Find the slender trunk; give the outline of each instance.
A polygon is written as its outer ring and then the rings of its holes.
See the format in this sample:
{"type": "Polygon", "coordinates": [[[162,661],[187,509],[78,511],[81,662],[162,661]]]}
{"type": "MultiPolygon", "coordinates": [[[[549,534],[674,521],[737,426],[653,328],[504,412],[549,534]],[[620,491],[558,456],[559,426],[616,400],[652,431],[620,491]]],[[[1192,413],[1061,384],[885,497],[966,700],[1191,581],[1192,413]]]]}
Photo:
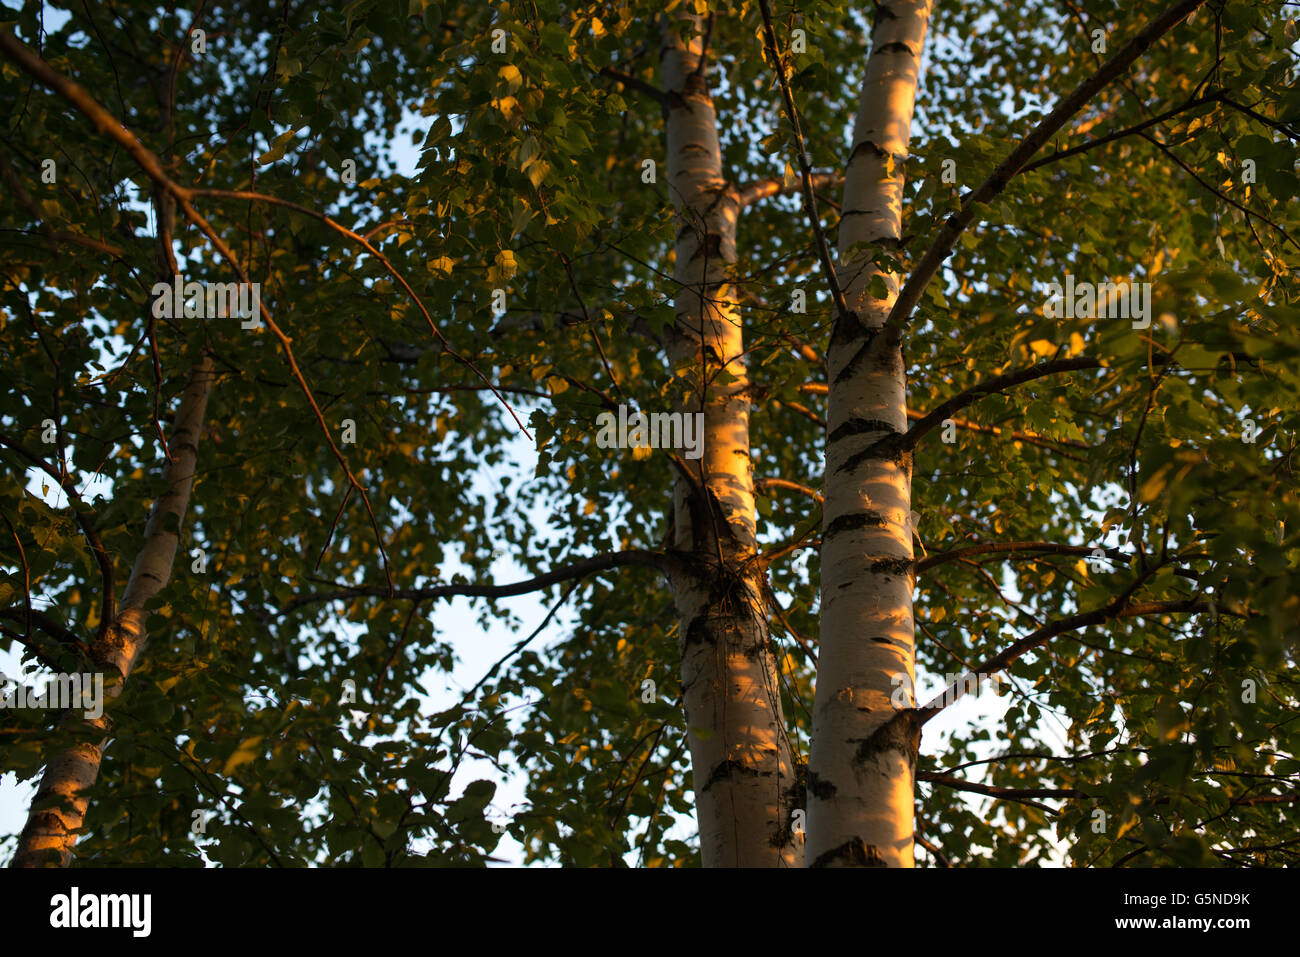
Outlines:
{"type": "Polygon", "coordinates": [[[696,34],[684,44],[669,24],[660,56],[664,90],[669,94],[667,186],[679,215],[674,267],[676,324],[669,340],[669,357],[678,380],[691,383],[691,395],[678,406],[686,414],[703,411],[703,457],[682,463],[691,475],[678,477],[674,498],[675,547],[694,557],[692,573],[676,575],[673,586],[679,622],[683,695],[693,767],[703,866],[801,866],[801,837],[791,832],[792,812],[800,802],[781,703],[776,659],[768,628],[765,571],[757,560],[756,517],[749,444],[749,388],[739,310],[729,264],[734,263],[739,197],[723,177],[715,113],[703,64],[699,19],[688,15],[696,34]]]}
{"type": "Polygon", "coordinates": [[[890,722],[897,712],[892,699],[897,691],[905,707],[913,708],[914,630],[912,603],[914,572],[911,533],[911,456],[887,441],[907,429],[905,369],[898,336],[877,335],[898,293],[899,276],[874,267],[873,253],[898,249],[905,159],[907,154],[919,66],[931,8],[931,0],[894,0],[879,4],[846,174],[839,239],[840,273],[847,303],[857,316],[836,317],[828,352],[829,391],[823,541],[821,552],[822,597],[819,659],[808,775],[808,860],[811,865],[913,866],[913,812],[915,764],[920,728],[914,721],[890,722]],[[875,299],[867,289],[877,276],[883,281],[887,297],[875,299]]]}
{"type": "MultiPolygon", "coordinates": [[[[170,578],[178,543],[178,531],[168,530],[169,519],[175,517],[171,527],[179,530],[186,512],[196,467],[198,442],[213,376],[211,360],[206,358],[191,370],[170,444],[172,459],[163,472],[166,489],[153,506],[146,526],[144,544],[138,554],[117,615],[101,643],[92,648],[95,667],[107,672],[106,679],[120,673],[121,679],[105,686],[104,698],[117,698],[146,643],[147,602],[160,592],[170,578]]],[[[17,867],[68,866],[89,803],[87,792],[97,778],[111,724],[107,713],[91,721],[71,713],[68,722],[85,740],[58,753],[48,762],[11,865],[17,867]]]]}

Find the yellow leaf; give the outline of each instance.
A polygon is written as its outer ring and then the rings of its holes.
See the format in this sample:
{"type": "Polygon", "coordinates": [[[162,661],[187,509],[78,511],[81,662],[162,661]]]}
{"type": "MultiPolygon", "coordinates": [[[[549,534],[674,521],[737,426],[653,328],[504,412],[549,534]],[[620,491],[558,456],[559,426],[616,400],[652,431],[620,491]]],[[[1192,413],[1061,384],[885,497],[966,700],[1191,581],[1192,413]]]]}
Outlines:
{"type": "Polygon", "coordinates": [[[257,735],[244,740],[226,761],[223,770],[223,776],[228,776],[236,769],[242,765],[254,761],[260,754],[260,744],[263,739],[263,735],[257,735]]]}
{"type": "Polygon", "coordinates": [[[454,261],[447,257],[440,257],[429,262],[429,269],[444,276],[450,276],[454,266],[454,261]]]}
{"type": "Polygon", "coordinates": [[[492,100],[492,105],[500,110],[507,118],[511,117],[512,113],[521,112],[519,104],[517,100],[513,95],[492,100]]]}
{"type": "Polygon", "coordinates": [[[512,65],[508,65],[502,67],[498,72],[498,77],[506,82],[509,92],[513,93],[519,89],[522,84],[522,76],[518,68],[512,65]]]}
{"type": "Polygon", "coordinates": [[[1139,500],[1143,503],[1150,503],[1159,497],[1166,487],[1167,483],[1168,468],[1162,468],[1144,482],[1139,491],[1139,500]]]}
{"type": "Polygon", "coordinates": [[[1038,339],[1029,343],[1029,348],[1035,355],[1044,357],[1054,354],[1057,349],[1056,344],[1047,339],[1038,339]]]}
{"type": "Polygon", "coordinates": [[[1070,338],[1069,355],[1080,355],[1084,351],[1086,344],[1084,338],[1077,332],[1072,332],[1070,338]]]}
{"type": "Polygon", "coordinates": [[[511,250],[502,250],[497,254],[491,267],[489,267],[488,276],[490,282],[495,284],[513,278],[518,268],[518,262],[511,250]]]}
{"type": "Polygon", "coordinates": [[[599,17],[592,17],[591,24],[592,34],[594,38],[599,38],[606,33],[603,23],[599,17]]]}

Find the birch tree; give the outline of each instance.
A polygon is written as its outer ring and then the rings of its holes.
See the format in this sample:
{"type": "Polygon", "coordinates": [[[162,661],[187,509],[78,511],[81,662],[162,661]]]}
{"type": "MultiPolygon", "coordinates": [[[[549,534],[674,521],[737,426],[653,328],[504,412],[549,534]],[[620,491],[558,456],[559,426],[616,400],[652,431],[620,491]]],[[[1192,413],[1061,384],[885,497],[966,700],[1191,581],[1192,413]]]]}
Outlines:
{"type": "Polygon", "coordinates": [[[228,2],[188,11],[143,4],[30,8],[3,24],[1,366],[13,389],[0,409],[1,635],[37,678],[93,663],[116,676],[101,723],[34,709],[0,708],[1,767],[38,788],[13,864],[460,865],[522,859],[575,866],[1276,865],[1294,862],[1296,564],[1296,166],[1295,23],[1279,4],[886,2],[420,3],[314,10],[228,2]],[[179,278],[260,288],[259,321],[156,312],[155,281],[179,278]],[[435,709],[427,695],[492,628],[520,633],[510,650],[435,709]],[[506,780],[523,781],[523,802],[502,798],[506,780]],[[501,602],[535,595],[531,612],[501,602]]]}
{"type": "MultiPolygon", "coordinates": [[[[101,642],[90,647],[90,667],[107,672],[114,681],[107,693],[109,699],[117,697],[147,643],[147,605],[169,581],[195,474],[199,439],[212,381],[212,362],[205,360],[193,369],[176,415],[176,428],[171,438],[172,457],[163,473],[164,491],[150,511],[143,543],[132,568],[121,603],[101,642]]],[[[102,737],[109,724],[102,715],[75,731],[91,738],[50,756],[14,857],[14,866],[29,867],[53,862],[65,867],[70,863],[76,835],[84,821],[90,790],[97,778],[105,743],[102,737]]]]}
{"type": "Polygon", "coordinates": [[[909,867],[913,859],[912,809],[917,736],[910,724],[892,722],[900,674],[910,690],[914,680],[913,570],[910,454],[886,440],[907,433],[906,377],[899,334],[882,329],[897,295],[898,274],[876,266],[869,252],[895,252],[902,236],[903,180],[917,86],[931,4],[883,4],[877,12],[846,172],[839,238],[844,310],[835,317],[827,358],[828,409],[823,533],[821,642],[809,772],[810,849],[813,864],[846,863],[909,867]],[[885,296],[871,295],[872,280],[884,285],[885,296]]]}
{"type": "Polygon", "coordinates": [[[674,583],[682,661],[682,695],[691,753],[702,859],[705,866],[789,866],[799,862],[789,817],[796,808],[796,785],[766,613],[765,582],[759,560],[749,441],[749,380],[741,314],[728,271],[736,259],[736,224],[741,211],[740,196],[724,177],[704,49],[701,17],[685,17],[685,40],[671,17],[665,20],[661,67],[666,101],[667,185],[680,219],[674,251],[675,321],[668,333],[668,357],[685,381],[683,413],[703,413],[703,456],[693,473],[689,462],[677,482],[673,515],[677,548],[707,572],[691,581],[681,574],[674,583]]]}

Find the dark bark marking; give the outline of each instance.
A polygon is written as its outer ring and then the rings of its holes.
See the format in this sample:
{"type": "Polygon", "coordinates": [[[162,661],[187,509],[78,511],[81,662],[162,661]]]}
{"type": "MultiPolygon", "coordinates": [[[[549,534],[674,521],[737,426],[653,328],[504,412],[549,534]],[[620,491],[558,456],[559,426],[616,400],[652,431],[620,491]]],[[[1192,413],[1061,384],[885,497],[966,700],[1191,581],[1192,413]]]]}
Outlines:
{"type": "Polygon", "coordinates": [[[836,787],[832,782],[822,779],[814,772],[808,771],[807,786],[808,792],[820,800],[828,800],[832,798],[836,792],[836,787]]]}
{"type": "Polygon", "coordinates": [[[859,512],[842,515],[833,520],[825,529],[823,535],[823,542],[842,532],[859,530],[863,528],[874,527],[888,527],[888,522],[882,515],[872,510],[864,510],[859,512]]]}
{"type": "Polygon", "coordinates": [[[893,433],[878,440],[850,457],[836,469],[836,473],[851,471],[866,462],[888,460],[900,467],[907,467],[911,454],[906,433],[893,433]]]}
{"type": "Polygon", "coordinates": [[[865,765],[885,751],[894,750],[901,752],[907,757],[913,776],[920,742],[923,719],[918,709],[906,709],[898,712],[895,716],[875,730],[870,737],[861,740],[853,759],[856,764],[865,765]]]}
{"type": "Polygon", "coordinates": [[[715,767],[701,790],[701,794],[709,791],[714,784],[731,778],[735,775],[762,776],[771,776],[773,772],[753,768],[733,759],[726,759],[715,767]]]}
{"type": "Polygon", "coordinates": [[[810,867],[848,866],[867,867],[887,867],[886,863],[875,846],[865,844],[860,837],[854,837],[849,841],[818,856],[810,867]]]}
{"type": "Polygon", "coordinates": [[[870,571],[877,574],[888,573],[901,575],[914,573],[915,561],[911,559],[894,557],[887,557],[874,560],[869,567],[870,571]]]}
{"type": "Polygon", "coordinates": [[[899,41],[895,41],[889,43],[883,44],[877,47],[873,48],[872,55],[878,53],[901,52],[905,52],[912,56],[916,55],[910,46],[903,42],[899,41]]]}
{"type": "Polygon", "coordinates": [[[853,435],[878,433],[882,432],[894,435],[899,434],[898,430],[890,423],[879,419],[852,418],[842,423],[829,436],[828,441],[833,443],[845,437],[853,435]]]}

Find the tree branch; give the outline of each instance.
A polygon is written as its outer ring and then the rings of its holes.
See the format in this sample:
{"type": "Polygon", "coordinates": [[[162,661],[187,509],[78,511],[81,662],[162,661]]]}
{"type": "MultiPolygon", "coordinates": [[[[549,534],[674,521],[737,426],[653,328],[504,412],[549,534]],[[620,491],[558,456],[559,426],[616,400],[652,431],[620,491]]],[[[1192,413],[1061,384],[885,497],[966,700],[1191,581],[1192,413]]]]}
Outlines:
{"type": "MultiPolygon", "coordinates": [[[[786,186],[784,177],[770,177],[757,180],[737,188],[736,193],[737,199],[742,207],[747,206],[767,198],[787,193],[790,188],[786,186]]],[[[842,183],[844,177],[840,174],[819,173],[811,175],[814,188],[824,188],[842,183]]]]}
{"type": "Polygon", "coordinates": [[[314,603],[373,596],[422,601],[441,598],[468,597],[505,598],[541,590],[553,585],[609,569],[632,566],[647,567],[669,574],[681,568],[680,560],[672,554],[645,550],[625,550],[588,558],[524,581],[504,585],[486,584],[441,585],[389,591],[386,587],[377,585],[339,586],[338,590],[295,598],[283,607],[283,613],[314,603]]]}
{"type": "Polygon", "coordinates": [[[1221,91],[1200,97],[1191,99],[1181,105],[1140,123],[1085,142],[1069,149],[1061,150],[1025,165],[1020,173],[1026,173],[1038,168],[1099,147],[1128,136],[1139,133],[1150,127],[1180,114],[1210,103],[1215,103],[1225,99],[1221,91]]]}
{"type": "Polygon", "coordinates": [[[1245,114],[1273,129],[1282,133],[1292,140],[1300,140],[1300,134],[1293,128],[1285,124],[1272,120],[1252,109],[1220,93],[1220,98],[1224,104],[1245,114]]]}
{"type": "Polygon", "coordinates": [[[608,66],[599,70],[597,75],[613,79],[628,89],[634,90],[649,97],[659,104],[665,111],[669,106],[669,95],[664,91],[646,81],[608,66]]]}
{"type": "Polygon", "coordinates": [[[1020,789],[988,785],[968,781],[949,775],[936,772],[917,771],[917,780],[939,785],[954,789],[1021,803],[1036,807],[1052,814],[1059,814],[1060,812],[1033,799],[1038,798],[1083,799],[1091,796],[1075,788],[1038,788],[1020,789]]]}
{"type": "Polygon", "coordinates": [[[769,0],[759,0],[764,27],[765,40],[771,57],[783,98],[785,111],[793,133],[800,167],[804,207],[815,241],[819,260],[838,316],[847,320],[855,315],[849,308],[832,263],[828,245],[818,212],[810,162],[802,132],[798,113],[785,72],[785,62],[778,53],[769,0]]]}
{"type": "Polygon", "coordinates": [[[780,488],[801,493],[811,498],[819,504],[824,502],[823,496],[814,489],[787,479],[772,477],[755,478],[755,486],[762,488],[780,488]]]}
{"type": "Polygon", "coordinates": [[[26,208],[36,224],[38,230],[52,248],[61,242],[76,244],[121,259],[124,255],[124,250],[118,246],[74,232],[54,230],[19,179],[10,168],[8,162],[1,162],[0,167],[0,174],[19,204],[26,208]]]}
{"type": "MultiPolygon", "coordinates": [[[[1210,611],[1211,601],[1196,599],[1188,599],[1176,601],[1155,601],[1121,605],[1128,595],[1122,595],[1118,600],[1102,608],[1073,615],[1050,623],[1019,639],[997,654],[971,669],[976,675],[985,676],[1001,672],[1029,651],[1045,645],[1053,638],[1064,633],[1122,618],[1206,611],[1210,611]]],[[[916,710],[919,721],[922,725],[964,695],[968,683],[963,677],[931,699],[930,703],[916,710]]],[[[1245,618],[1247,614],[1216,606],[1218,613],[1245,618]]]]}
{"type": "MultiPolygon", "coordinates": [[[[321,213],[278,198],[246,191],[198,190],[182,187],[167,176],[158,158],[79,85],[56,72],[46,62],[20,42],[10,31],[0,31],[0,50],[37,80],[64,98],[91,120],[97,130],[120,144],[152,179],[174,197],[189,219],[202,230],[222,257],[230,263],[243,283],[250,283],[249,278],[230,250],[209,223],[192,207],[191,198],[202,195],[215,197],[258,201],[293,209],[317,219],[364,247],[384,265],[420,308],[431,328],[450,356],[465,365],[490,387],[526,436],[531,437],[508,403],[477,368],[453,349],[437,328],[424,304],[405,280],[379,251],[365,239],[321,213]]],[[[351,486],[359,492],[369,516],[383,560],[386,575],[390,575],[388,556],[367,492],[355,475],[338,447],[310,388],[298,366],[291,347],[291,339],[276,323],[263,302],[261,312],[284,351],[291,373],[304,393],[331,450],[343,469],[351,486]]]]}
{"type": "Polygon", "coordinates": [[[1132,557],[1117,548],[1102,548],[1098,546],[1078,546],[1038,541],[1022,541],[1020,542],[997,542],[981,543],[931,555],[918,562],[917,569],[918,573],[940,564],[979,554],[1028,552],[1035,553],[1081,555],[1089,555],[1096,550],[1101,550],[1107,557],[1122,561],[1132,557]]]}
{"type": "MultiPolygon", "coordinates": [[[[94,100],[84,88],[53,70],[44,60],[16,39],[12,32],[0,29],[0,50],[25,71],[66,100],[90,119],[97,129],[121,145],[155,182],[174,198],[189,220],[201,230],[219,255],[229,263],[242,283],[251,285],[250,278],[231,250],[212,226],[192,205],[191,200],[196,195],[233,195],[242,198],[256,197],[294,208],[296,204],[257,194],[231,194],[217,190],[191,190],[176,183],[165,173],[158,157],[140,143],[135,136],[94,100]]],[[[292,339],[277,324],[264,303],[259,302],[260,310],[268,326],[279,342],[292,375],[305,396],[332,453],[343,469],[351,487],[358,491],[367,511],[383,562],[386,576],[391,576],[389,559],[368,494],[351,469],[336,442],[311,389],[299,367],[291,346],[292,339]]],[[[369,243],[335,223],[333,227],[349,234],[371,249],[369,243]]],[[[460,360],[487,381],[468,361],[460,360]]],[[[320,218],[322,216],[302,207],[296,207],[320,218]]]]}
{"type": "Polygon", "coordinates": [[[881,331],[897,335],[912,313],[926,287],[951,252],[963,231],[974,220],[978,207],[987,204],[1004,190],[1008,184],[1040,149],[1099,91],[1122,73],[1158,39],[1172,30],[1207,0],[1179,0],[1141,30],[1109,60],[1060,102],[1054,110],[1030,131],[979,187],[965,197],[961,209],[949,217],[903,287],[881,331]]]}
{"type": "Polygon", "coordinates": [[[283,207],[313,218],[361,246],[381,263],[417,306],[434,336],[438,339],[447,355],[473,372],[494,394],[510,414],[523,434],[531,441],[532,437],[513,409],[489,379],[471,362],[456,351],[437,326],[427,307],[406,280],[383,254],[365,238],[324,214],[305,206],[274,196],[253,191],[232,191],[208,188],[189,189],[172,183],[171,188],[183,192],[182,202],[188,207],[188,197],[201,197],[258,202],[283,207]]]}
{"type": "Polygon", "coordinates": [[[1260,220],[1278,232],[1299,251],[1300,245],[1285,228],[1267,217],[1250,209],[1228,196],[1197,174],[1195,170],[1177,156],[1170,147],[1144,132],[1142,137],[1160,150],[1204,189],[1245,215],[1260,220]]]}
{"type": "MultiPolygon", "coordinates": [[[[1092,446],[1085,442],[1071,439],[1051,439],[1031,430],[1011,429],[974,422],[964,417],[950,416],[954,425],[960,429],[999,437],[1003,436],[1057,452],[1067,457],[1082,461],[1081,457],[1071,454],[1067,449],[1091,450],[1092,446]]],[[[798,386],[798,391],[810,394],[827,395],[828,387],[822,383],[805,383],[798,386]]],[[[925,417],[925,413],[916,410],[908,409],[907,414],[908,420],[917,421],[925,417]]],[[[786,402],[785,406],[793,408],[793,404],[786,402]]],[[[818,418],[819,424],[825,424],[818,418]]]]}
{"type": "Polygon", "coordinates": [[[101,620],[96,639],[103,640],[116,614],[115,575],[112,557],[108,554],[90,518],[90,510],[78,492],[71,478],[61,473],[41,457],[10,436],[0,433],[0,445],[8,448],[30,462],[55,481],[68,498],[70,507],[76,522],[91,549],[101,574],[103,593],[101,603],[101,620]]]}
{"type": "Polygon", "coordinates": [[[978,383],[946,401],[924,416],[911,427],[902,439],[902,447],[909,450],[915,447],[921,438],[957,411],[988,395],[1000,393],[1015,386],[1059,373],[1103,367],[1098,359],[1082,357],[1050,361],[978,383]]]}
{"type": "Polygon", "coordinates": [[[61,644],[66,645],[84,654],[88,652],[88,647],[77,635],[65,626],[42,612],[34,610],[8,608],[0,610],[0,619],[26,624],[29,617],[41,630],[61,644]]]}
{"type": "Polygon", "coordinates": [[[930,853],[939,867],[946,868],[951,868],[951,864],[949,860],[938,846],[923,836],[920,831],[920,826],[922,823],[918,818],[917,823],[918,827],[914,830],[914,841],[930,853]]]}
{"type": "Polygon", "coordinates": [[[1008,388],[1057,373],[1102,367],[1100,360],[1084,357],[1056,360],[1030,367],[976,384],[943,403],[917,421],[906,433],[887,433],[868,447],[851,456],[839,467],[840,471],[851,470],[863,462],[879,456],[884,451],[891,454],[913,450],[922,438],[952,413],[987,395],[999,393],[1008,388]]]}

